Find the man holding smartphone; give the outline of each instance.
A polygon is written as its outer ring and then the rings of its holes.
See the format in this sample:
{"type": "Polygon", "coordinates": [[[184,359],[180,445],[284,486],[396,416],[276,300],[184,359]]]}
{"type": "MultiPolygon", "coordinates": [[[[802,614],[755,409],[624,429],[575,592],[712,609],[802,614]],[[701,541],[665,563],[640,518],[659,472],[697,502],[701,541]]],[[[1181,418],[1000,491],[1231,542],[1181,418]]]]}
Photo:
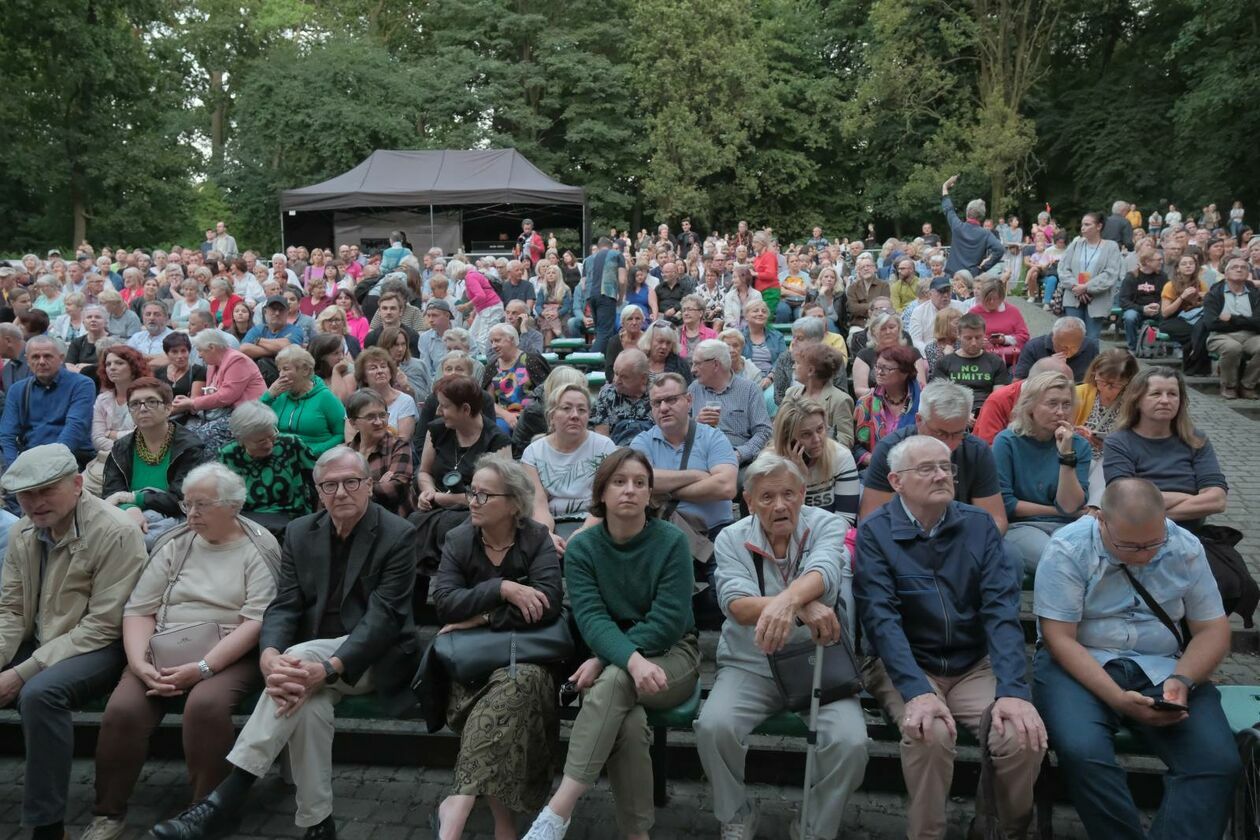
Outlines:
{"type": "Polygon", "coordinates": [[[1199,539],[1164,516],[1163,496],[1153,483],[1139,477],[1114,480],[1103,493],[1101,515],[1084,517],[1054,533],[1037,567],[1034,607],[1042,642],[1034,658],[1034,699],[1058,757],[1060,773],[1089,837],[1145,838],[1141,816],[1127,787],[1126,772],[1115,759],[1114,732],[1121,723],[1136,729],[1169,769],[1153,837],[1222,836],[1230,814],[1230,804],[1241,767],[1233,737],[1211,678],[1230,646],[1230,630],[1216,583],[1199,539]]]}

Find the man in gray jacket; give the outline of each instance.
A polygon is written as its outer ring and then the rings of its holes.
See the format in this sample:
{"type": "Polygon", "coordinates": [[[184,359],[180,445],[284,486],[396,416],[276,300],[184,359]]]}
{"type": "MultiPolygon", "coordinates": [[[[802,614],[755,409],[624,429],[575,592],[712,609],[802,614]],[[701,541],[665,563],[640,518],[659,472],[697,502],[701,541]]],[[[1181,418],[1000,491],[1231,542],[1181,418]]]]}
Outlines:
{"type": "MultiPolygon", "coordinates": [[[[836,514],[803,505],[805,480],[795,462],[774,453],[761,453],[746,470],[744,497],[752,514],[723,530],[715,542],[718,601],[726,617],[718,649],[716,682],[694,726],[701,763],[713,785],[715,815],[722,824],[723,840],[754,838],[759,815],[746,796],[744,766],[748,734],[763,720],[783,710],[785,703],[773,680],[767,656],[789,644],[809,640],[827,645],[852,632],[852,569],[844,541],[846,522],[836,514]],[[837,601],[844,605],[843,624],[837,614],[837,601]]],[[[817,763],[811,785],[825,793],[806,827],[805,836],[826,840],[837,836],[848,797],[862,781],[867,760],[867,734],[860,703],[855,696],[826,704],[819,711],[817,763]]]]}

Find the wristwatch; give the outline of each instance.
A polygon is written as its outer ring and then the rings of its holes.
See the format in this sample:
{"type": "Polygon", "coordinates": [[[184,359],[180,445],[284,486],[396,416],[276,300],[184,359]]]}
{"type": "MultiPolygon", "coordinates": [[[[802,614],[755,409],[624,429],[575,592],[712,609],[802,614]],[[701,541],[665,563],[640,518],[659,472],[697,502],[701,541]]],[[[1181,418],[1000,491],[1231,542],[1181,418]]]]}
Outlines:
{"type": "Polygon", "coordinates": [[[333,666],[329,660],[323,660],[322,663],[325,673],[325,684],[330,686],[335,684],[340,681],[341,676],[333,666]]]}
{"type": "Polygon", "coordinates": [[[1074,452],[1069,454],[1064,454],[1060,453],[1058,457],[1058,461],[1060,465],[1071,467],[1075,467],[1077,465],[1078,461],[1076,454],[1074,452]]]}
{"type": "Polygon", "coordinates": [[[1173,673],[1169,678],[1182,683],[1187,687],[1188,692],[1193,692],[1198,685],[1186,675],[1173,673]]]}
{"type": "Polygon", "coordinates": [[[206,680],[213,676],[215,672],[213,670],[208,664],[205,659],[202,659],[197,663],[200,674],[202,680],[206,680]]]}

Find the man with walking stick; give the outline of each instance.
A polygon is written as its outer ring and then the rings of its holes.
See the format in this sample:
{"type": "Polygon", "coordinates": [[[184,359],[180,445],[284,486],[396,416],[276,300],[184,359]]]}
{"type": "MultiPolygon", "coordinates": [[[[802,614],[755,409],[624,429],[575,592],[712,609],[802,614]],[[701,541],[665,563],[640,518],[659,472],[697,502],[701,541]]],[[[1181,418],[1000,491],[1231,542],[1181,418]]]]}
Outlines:
{"type": "MultiPolygon", "coordinates": [[[[810,710],[814,664],[822,664],[821,648],[851,637],[851,563],[843,543],[847,523],[832,513],[804,505],[805,478],[795,461],[773,453],[761,453],[747,468],[743,495],[752,514],[722,530],[715,543],[717,600],[726,617],[719,644],[715,685],[695,724],[698,750],[706,774],[713,784],[715,815],[722,824],[721,840],[749,840],[754,837],[759,817],[745,790],[744,767],[748,736],[763,720],[785,709],[810,710]],[[794,686],[784,683],[783,657],[795,650],[801,654],[794,686]]],[[[805,787],[820,789],[819,808],[803,813],[804,832],[794,821],[790,837],[829,840],[837,836],[847,800],[861,782],[867,760],[867,733],[855,686],[847,696],[811,708],[811,729],[817,729],[816,745],[812,746],[805,787]]],[[[835,643],[835,654],[852,660],[849,646],[835,643]]]]}

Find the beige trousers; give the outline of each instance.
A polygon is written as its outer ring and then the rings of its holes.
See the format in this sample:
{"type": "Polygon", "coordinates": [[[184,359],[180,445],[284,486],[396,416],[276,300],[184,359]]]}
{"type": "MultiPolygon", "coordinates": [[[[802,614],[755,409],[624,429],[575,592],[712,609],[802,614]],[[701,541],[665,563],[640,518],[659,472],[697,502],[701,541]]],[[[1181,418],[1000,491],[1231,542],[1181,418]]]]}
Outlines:
{"type": "MultiPolygon", "coordinates": [[[[268,695],[263,694],[227,758],[229,763],[259,777],[265,774],[283,750],[288,746],[293,782],[296,787],[296,826],[306,828],[318,824],[332,814],[332,747],[334,732],[334,706],[344,696],[370,693],[373,689],[370,669],[353,687],[342,682],[317,690],[290,717],[277,717],[277,703],[268,695]]],[[[285,652],[302,660],[318,662],[333,656],[347,637],[335,639],[317,639],[296,645],[285,652]]]]}
{"type": "Polygon", "coordinates": [[[652,737],[647,724],[645,708],[668,709],[683,703],[693,694],[698,676],[699,650],[695,636],[687,636],[663,655],[649,659],[665,672],[668,683],[666,690],[653,695],[640,697],[628,672],[616,666],[608,665],[585,694],[571,733],[564,774],[581,783],[592,785],[597,781],[601,770],[606,766],[614,798],[618,826],[626,834],[648,832],[654,823],[653,776],[649,750],[652,737]]]}
{"type": "MultiPolygon", "coordinates": [[[[931,840],[945,836],[945,816],[956,756],[955,741],[940,721],[934,724],[930,742],[903,737],[900,746],[903,774],[910,800],[907,836],[919,840],[931,840]]],[[[1003,736],[993,726],[989,733],[989,746],[995,772],[995,809],[1004,832],[1009,839],[1025,837],[1032,815],[1035,785],[1044,755],[1044,750],[1023,748],[1013,727],[1008,726],[1003,736]]],[[[989,661],[986,656],[967,673],[954,677],[926,676],[937,694],[948,706],[957,724],[975,733],[985,709],[995,701],[996,682],[989,661]]],[[[866,684],[890,720],[898,724],[904,716],[905,703],[878,660],[873,658],[865,668],[866,684]]]]}

